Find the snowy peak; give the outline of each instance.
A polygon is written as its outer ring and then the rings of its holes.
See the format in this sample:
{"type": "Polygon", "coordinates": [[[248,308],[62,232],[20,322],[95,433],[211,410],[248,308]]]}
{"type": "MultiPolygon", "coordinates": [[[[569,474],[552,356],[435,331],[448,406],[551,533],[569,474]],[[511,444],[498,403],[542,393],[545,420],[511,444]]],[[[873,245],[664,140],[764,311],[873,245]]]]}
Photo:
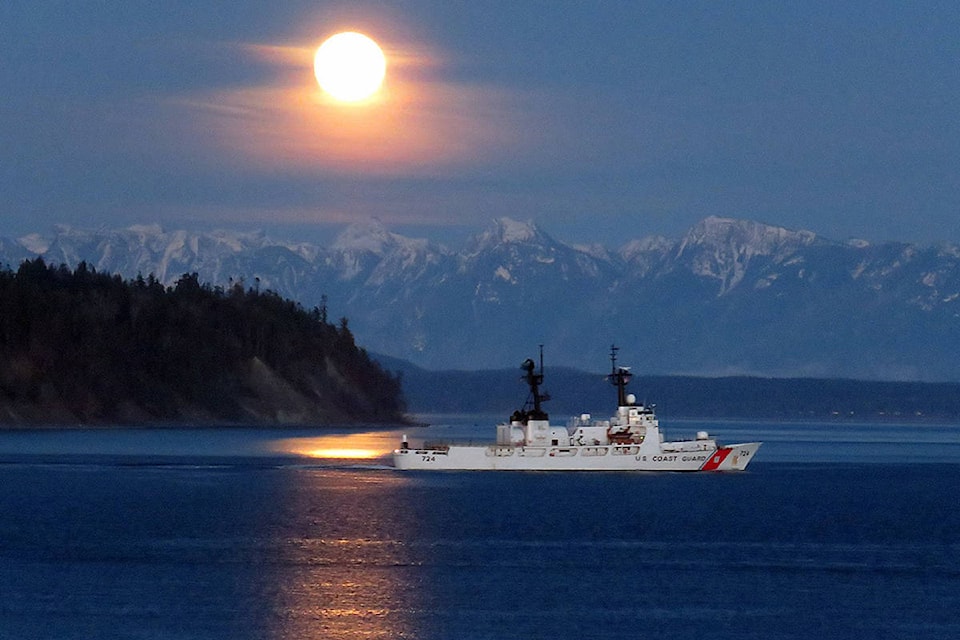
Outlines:
{"type": "Polygon", "coordinates": [[[532,221],[524,222],[516,221],[505,217],[495,220],[497,234],[500,242],[507,243],[519,243],[528,242],[540,235],[540,231],[532,221]]]}
{"type": "Polygon", "coordinates": [[[547,247],[557,244],[552,238],[540,230],[538,226],[531,221],[521,222],[505,217],[501,217],[494,220],[489,228],[473,238],[467,251],[469,253],[477,253],[508,245],[547,247]]]}
{"type": "Polygon", "coordinates": [[[791,251],[814,243],[817,239],[816,234],[808,231],[794,231],[757,222],[711,216],[692,227],[683,238],[678,249],[678,255],[695,248],[710,248],[740,255],[770,255],[784,250],[791,251]]]}
{"type": "Polygon", "coordinates": [[[368,280],[382,284],[408,271],[422,272],[425,267],[438,261],[445,252],[425,239],[411,238],[391,232],[377,218],[352,224],[339,235],[330,247],[329,264],[339,271],[339,277],[344,280],[368,280]]]}
{"type": "Polygon", "coordinates": [[[421,238],[412,238],[391,232],[378,220],[374,219],[369,222],[352,224],[338,236],[330,248],[333,253],[357,255],[362,254],[369,254],[381,258],[397,254],[407,257],[436,253],[444,253],[444,250],[421,238]]]}
{"type": "Polygon", "coordinates": [[[397,244],[399,237],[389,231],[379,219],[374,218],[366,221],[352,223],[344,231],[339,234],[330,248],[335,251],[345,252],[368,252],[382,257],[391,247],[397,244]]]}
{"type": "Polygon", "coordinates": [[[673,254],[677,246],[677,241],[660,236],[650,236],[643,238],[631,240],[619,249],[618,254],[626,263],[649,263],[655,260],[661,260],[667,256],[673,254]]]}
{"type": "Polygon", "coordinates": [[[793,231],[752,221],[715,217],[708,217],[690,229],[681,241],[677,249],[676,258],[687,265],[694,274],[720,280],[719,296],[735,287],[744,279],[753,261],[758,258],[765,258],[777,263],[783,262],[801,249],[817,242],[817,235],[808,231],[793,231]]]}

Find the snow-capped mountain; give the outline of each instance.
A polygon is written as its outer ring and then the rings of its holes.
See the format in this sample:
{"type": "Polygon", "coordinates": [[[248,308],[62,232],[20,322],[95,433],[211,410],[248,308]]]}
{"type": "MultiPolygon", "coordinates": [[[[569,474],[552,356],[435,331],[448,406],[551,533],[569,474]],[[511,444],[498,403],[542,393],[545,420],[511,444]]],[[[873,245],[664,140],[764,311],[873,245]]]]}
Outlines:
{"type": "Polygon", "coordinates": [[[169,286],[185,273],[197,272],[203,282],[227,288],[234,283],[268,289],[312,307],[326,299],[331,316],[346,316],[359,343],[368,349],[432,368],[491,369],[518,363],[545,343],[548,364],[602,371],[610,343],[621,345],[621,361],[644,373],[741,374],[936,380],[960,380],[960,361],[954,354],[960,339],[960,247],[830,241],[807,231],[790,230],[751,221],[712,217],[699,222],[681,238],[638,237],[617,248],[573,246],[557,240],[534,224],[500,218],[457,251],[394,233],[375,220],[349,227],[329,246],[279,241],[258,233],[165,231],[157,225],[95,231],[58,227],[52,233],[0,239],[0,264],[16,265],[34,255],[72,267],[83,260],[97,269],[130,277],[152,274],[169,286]]]}

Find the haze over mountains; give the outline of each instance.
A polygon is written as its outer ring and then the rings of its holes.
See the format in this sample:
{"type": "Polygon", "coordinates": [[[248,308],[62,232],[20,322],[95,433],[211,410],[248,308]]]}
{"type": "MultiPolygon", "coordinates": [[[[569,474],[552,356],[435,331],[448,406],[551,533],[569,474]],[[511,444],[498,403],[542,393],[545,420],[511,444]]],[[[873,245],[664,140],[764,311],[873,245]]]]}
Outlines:
{"type": "Polygon", "coordinates": [[[325,301],[332,317],[347,316],[358,343],[369,350],[433,369],[483,369],[513,367],[545,343],[548,363],[604,372],[611,342],[621,346],[621,362],[644,374],[800,376],[942,381],[960,380],[960,246],[834,241],[808,231],[784,229],[751,221],[708,217],[679,238],[628,236],[620,248],[573,246],[556,239],[534,224],[501,218],[457,250],[393,233],[375,221],[352,225],[328,246],[277,240],[255,233],[166,231],[155,225],[97,231],[59,227],[51,233],[0,239],[0,264],[15,265],[36,255],[74,267],[82,260],[100,270],[130,277],[151,274],[171,285],[184,273],[198,272],[200,281],[226,287],[239,280],[246,286],[270,289],[310,308],[325,301]]]}

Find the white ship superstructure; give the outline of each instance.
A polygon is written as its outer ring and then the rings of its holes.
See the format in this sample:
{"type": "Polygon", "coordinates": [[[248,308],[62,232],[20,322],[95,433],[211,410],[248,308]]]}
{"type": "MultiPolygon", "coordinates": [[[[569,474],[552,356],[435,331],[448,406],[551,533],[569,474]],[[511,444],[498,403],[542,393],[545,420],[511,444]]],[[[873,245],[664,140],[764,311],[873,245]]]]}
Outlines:
{"type": "Polygon", "coordinates": [[[497,425],[495,443],[483,445],[425,443],[418,447],[411,447],[405,435],[400,448],[394,451],[394,465],[400,469],[472,470],[665,471],[729,471],[745,469],[761,445],[756,442],[720,446],[707,432],[698,432],[693,440],[665,441],[652,405],[637,404],[635,396],[626,393],[626,386],[631,377],[629,369],[616,366],[616,346],[611,349],[612,371],[609,378],[618,389],[618,409],[610,419],[596,420],[586,413],[573,419],[565,426],[553,425],[541,406],[549,397],[539,389],[543,381],[542,354],[539,374],[534,362],[528,358],[522,365],[531,395],[531,407],[514,412],[508,423],[497,425]]]}

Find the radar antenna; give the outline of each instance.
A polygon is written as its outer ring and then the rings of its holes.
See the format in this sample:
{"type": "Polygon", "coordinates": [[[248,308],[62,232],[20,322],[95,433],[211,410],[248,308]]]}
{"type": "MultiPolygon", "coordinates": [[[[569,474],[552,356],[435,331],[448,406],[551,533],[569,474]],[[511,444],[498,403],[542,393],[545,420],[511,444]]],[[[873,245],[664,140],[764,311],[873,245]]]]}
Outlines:
{"type": "Polygon", "coordinates": [[[544,378],[543,369],[543,345],[540,345],[540,371],[536,373],[536,364],[532,359],[528,358],[522,364],[520,368],[526,372],[523,378],[529,386],[533,405],[532,411],[523,412],[525,419],[544,420],[548,420],[548,414],[542,410],[541,403],[550,400],[549,394],[545,392],[541,392],[539,387],[543,382],[544,378]]]}
{"type": "Polygon", "coordinates": [[[617,352],[620,349],[614,345],[611,345],[610,357],[612,370],[607,379],[618,389],[618,406],[628,406],[627,400],[626,387],[632,377],[629,368],[616,366],[617,352]]]}

